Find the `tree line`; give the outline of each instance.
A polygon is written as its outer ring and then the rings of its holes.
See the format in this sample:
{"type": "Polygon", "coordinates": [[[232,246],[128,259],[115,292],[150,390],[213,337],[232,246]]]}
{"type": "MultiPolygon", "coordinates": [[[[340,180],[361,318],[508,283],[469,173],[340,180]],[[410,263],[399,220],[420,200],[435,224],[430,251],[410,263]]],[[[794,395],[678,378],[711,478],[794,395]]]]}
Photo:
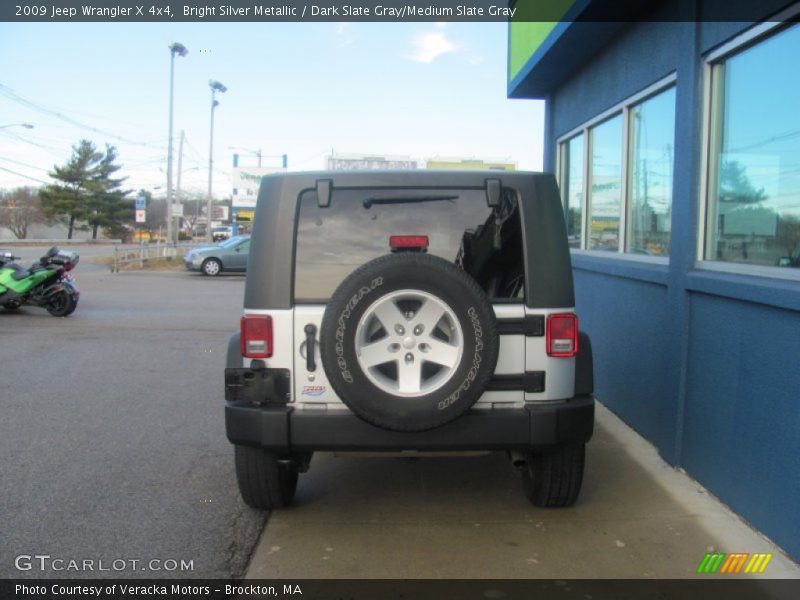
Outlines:
{"type": "MultiPolygon", "coordinates": [[[[92,231],[92,239],[97,239],[101,227],[109,237],[124,239],[133,234],[134,204],[133,190],[123,188],[126,179],[115,176],[122,167],[118,162],[117,149],[111,145],[106,145],[104,150],[98,150],[91,141],[83,139],[73,146],[70,158],[61,166],[55,166],[48,174],[55,182],[38,188],[27,186],[9,190],[0,190],[0,226],[8,229],[19,239],[26,239],[33,224],[61,224],[67,227],[67,238],[72,239],[75,231],[92,231]]],[[[139,190],[135,195],[146,199],[146,222],[136,226],[152,234],[166,225],[167,216],[166,198],[154,198],[149,190],[139,190]]],[[[192,230],[206,214],[206,195],[196,194],[189,198],[181,197],[184,212],[182,222],[192,230]]],[[[229,200],[214,203],[231,205],[229,200]]]]}
{"type": "Polygon", "coordinates": [[[107,145],[104,151],[98,150],[90,140],[82,139],[73,147],[71,156],[63,166],[55,166],[48,174],[55,182],[39,188],[23,187],[8,191],[0,191],[0,226],[6,227],[18,238],[26,238],[31,225],[38,223],[54,224],[61,223],[67,226],[69,240],[77,229],[92,231],[92,239],[97,239],[100,227],[104,228],[112,237],[126,233],[126,224],[133,220],[134,200],[128,197],[131,191],[122,188],[126,178],[119,178],[114,175],[123,167],[119,163],[115,146],[107,145]]]}

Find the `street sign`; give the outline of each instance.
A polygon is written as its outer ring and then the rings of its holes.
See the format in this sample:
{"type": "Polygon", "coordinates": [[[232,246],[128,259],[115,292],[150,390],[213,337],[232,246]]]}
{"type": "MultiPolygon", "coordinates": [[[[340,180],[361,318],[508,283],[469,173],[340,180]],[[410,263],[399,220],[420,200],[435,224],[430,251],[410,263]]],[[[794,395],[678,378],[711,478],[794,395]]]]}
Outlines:
{"type": "Polygon", "coordinates": [[[136,198],[135,203],[135,208],[137,211],[146,209],[146,197],[142,196],[140,196],[136,198]]]}
{"type": "Polygon", "coordinates": [[[172,216],[175,217],[182,217],[184,213],[183,208],[183,204],[173,204],[172,207],[172,216]]]}
{"type": "Polygon", "coordinates": [[[135,222],[138,223],[145,223],[146,221],[146,210],[142,210],[139,209],[135,210],[135,222]]]}

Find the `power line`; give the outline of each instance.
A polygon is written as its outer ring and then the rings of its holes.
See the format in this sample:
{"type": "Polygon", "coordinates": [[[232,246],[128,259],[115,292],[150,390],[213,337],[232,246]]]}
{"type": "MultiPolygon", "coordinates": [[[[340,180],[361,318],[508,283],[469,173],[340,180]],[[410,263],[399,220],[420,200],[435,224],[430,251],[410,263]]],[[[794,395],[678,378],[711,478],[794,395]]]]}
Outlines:
{"type": "Polygon", "coordinates": [[[0,156],[0,160],[2,160],[26,167],[45,172],[48,172],[48,170],[38,166],[33,165],[12,159],[0,156]]]}
{"type": "Polygon", "coordinates": [[[8,172],[18,176],[38,182],[47,185],[51,183],[17,172],[0,166],[0,170],[8,172]]]}
{"type": "Polygon", "coordinates": [[[38,112],[44,114],[55,117],[76,127],[98,134],[106,136],[125,143],[147,147],[156,147],[162,150],[163,146],[156,146],[150,143],[133,140],[113,133],[105,130],[87,125],[56,110],[48,108],[25,98],[16,93],[10,88],[0,83],[0,94],[11,100],[38,112]]]}

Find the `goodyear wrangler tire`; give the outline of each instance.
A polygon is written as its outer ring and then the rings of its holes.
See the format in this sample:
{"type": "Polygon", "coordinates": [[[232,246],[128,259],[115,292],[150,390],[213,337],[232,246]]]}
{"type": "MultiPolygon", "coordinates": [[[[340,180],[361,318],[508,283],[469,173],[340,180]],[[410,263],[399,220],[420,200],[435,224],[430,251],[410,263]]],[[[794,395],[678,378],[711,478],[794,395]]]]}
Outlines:
{"type": "Polygon", "coordinates": [[[493,310],[484,292],[467,273],[441,258],[419,253],[404,253],[380,257],[363,265],[341,283],[326,307],[320,333],[320,348],[323,365],[330,384],[345,404],[364,421],[383,428],[398,431],[421,431],[438,427],[459,417],[477,401],[493,373],[497,360],[499,342],[493,310]]]}

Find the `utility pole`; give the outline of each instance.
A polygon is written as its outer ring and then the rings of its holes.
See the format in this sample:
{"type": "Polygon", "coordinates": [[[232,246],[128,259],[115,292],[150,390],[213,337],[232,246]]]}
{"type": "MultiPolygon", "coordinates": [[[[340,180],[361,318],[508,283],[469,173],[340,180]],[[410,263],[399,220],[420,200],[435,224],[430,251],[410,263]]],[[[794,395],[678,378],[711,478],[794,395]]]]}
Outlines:
{"type": "MultiPolygon", "coordinates": [[[[176,193],[177,204],[181,204],[181,186],[182,164],[182,159],[183,149],[185,134],[184,130],[181,130],[180,135],[177,172],[176,193]]],[[[179,235],[176,233],[175,237],[177,242],[179,235]]]]}

